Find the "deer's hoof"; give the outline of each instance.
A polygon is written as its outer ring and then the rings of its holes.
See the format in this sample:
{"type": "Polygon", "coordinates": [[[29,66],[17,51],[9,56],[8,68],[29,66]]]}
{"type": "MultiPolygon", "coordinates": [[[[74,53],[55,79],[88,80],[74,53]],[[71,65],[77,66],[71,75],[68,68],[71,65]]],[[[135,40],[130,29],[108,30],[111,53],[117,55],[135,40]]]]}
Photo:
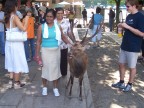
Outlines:
{"type": "Polygon", "coordinates": [[[79,97],[79,100],[82,101],[82,97],[79,97]]]}
{"type": "Polygon", "coordinates": [[[68,87],[69,86],[65,85],[65,88],[68,89],[68,87]]]}
{"type": "Polygon", "coordinates": [[[73,97],[70,95],[68,95],[68,98],[71,99],[73,97]]]}
{"type": "Polygon", "coordinates": [[[71,99],[73,97],[69,96],[68,98],[71,99]]]}

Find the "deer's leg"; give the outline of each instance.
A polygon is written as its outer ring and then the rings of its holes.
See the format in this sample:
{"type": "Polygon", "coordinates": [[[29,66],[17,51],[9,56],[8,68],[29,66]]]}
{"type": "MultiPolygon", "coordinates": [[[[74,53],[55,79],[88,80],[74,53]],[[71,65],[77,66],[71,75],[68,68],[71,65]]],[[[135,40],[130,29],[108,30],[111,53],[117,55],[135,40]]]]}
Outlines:
{"type": "Polygon", "coordinates": [[[68,89],[69,84],[71,80],[71,75],[69,79],[69,80],[66,86],[66,89],[68,89]]]}
{"type": "Polygon", "coordinates": [[[73,83],[74,79],[74,78],[75,77],[71,76],[70,75],[71,83],[70,89],[69,96],[71,96],[73,83]]]}
{"type": "Polygon", "coordinates": [[[83,77],[82,77],[80,78],[79,79],[79,85],[80,89],[79,100],[83,101],[82,100],[82,85],[83,77]]]}

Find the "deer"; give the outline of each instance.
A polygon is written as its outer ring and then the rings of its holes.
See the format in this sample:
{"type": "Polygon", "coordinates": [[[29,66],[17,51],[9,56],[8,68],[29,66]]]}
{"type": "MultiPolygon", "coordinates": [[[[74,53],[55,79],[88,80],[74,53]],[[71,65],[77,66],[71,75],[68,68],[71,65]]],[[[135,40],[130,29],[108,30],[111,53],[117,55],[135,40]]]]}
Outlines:
{"type": "Polygon", "coordinates": [[[89,41],[90,40],[99,32],[99,31],[98,27],[96,31],[92,36],[88,37],[86,37],[88,32],[88,30],[87,30],[85,35],[83,39],[81,40],[83,41],[74,41],[74,45],[73,46],[70,50],[69,54],[68,55],[68,61],[70,68],[70,77],[66,85],[66,89],[68,89],[69,84],[71,83],[69,94],[70,97],[72,93],[72,88],[74,80],[74,77],[79,79],[79,87],[80,89],[79,100],[82,101],[82,84],[83,78],[87,68],[88,62],[88,57],[85,51],[84,45],[85,46],[89,41]]]}

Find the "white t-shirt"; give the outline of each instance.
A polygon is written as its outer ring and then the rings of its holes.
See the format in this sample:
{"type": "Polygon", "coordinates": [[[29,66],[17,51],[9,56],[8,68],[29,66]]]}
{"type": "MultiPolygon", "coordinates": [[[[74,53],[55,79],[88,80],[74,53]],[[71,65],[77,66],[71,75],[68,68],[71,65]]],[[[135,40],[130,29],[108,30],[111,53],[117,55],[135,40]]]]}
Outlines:
{"type": "MultiPolygon", "coordinates": [[[[4,23],[0,22],[0,30],[1,32],[4,31],[4,23]]],[[[4,12],[2,11],[0,11],[0,20],[4,20],[4,12]]]]}
{"type": "MultiPolygon", "coordinates": [[[[63,19],[59,24],[61,27],[65,36],[67,36],[68,39],[70,40],[68,36],[68,31],[69,32],[71,32],[69,20],[67,19],[63,19]]],[[[67,43],[66,45],[63,41],[60,46],[62,48],[60,49],[64,49],[68,48],[67,43]]],[[[57,19],[53,20],[58,24],[57,19]]]]}

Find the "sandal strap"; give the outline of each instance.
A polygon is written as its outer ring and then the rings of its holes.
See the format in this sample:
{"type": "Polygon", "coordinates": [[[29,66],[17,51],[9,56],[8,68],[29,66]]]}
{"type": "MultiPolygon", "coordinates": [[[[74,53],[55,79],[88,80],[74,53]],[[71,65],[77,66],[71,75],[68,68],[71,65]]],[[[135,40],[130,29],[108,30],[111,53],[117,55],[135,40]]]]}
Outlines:
{"type": "Polygon", "coordinates": [[[15,81],[15,84],[21,85],[19,86],[22,87],[26,85],[24,84],[19,81],[15,81]]]}
{"type": "Polygon", "coordinates": [[[19,81],[15,81],[15,83],[21,84],[21,82],[19,81]]]}

